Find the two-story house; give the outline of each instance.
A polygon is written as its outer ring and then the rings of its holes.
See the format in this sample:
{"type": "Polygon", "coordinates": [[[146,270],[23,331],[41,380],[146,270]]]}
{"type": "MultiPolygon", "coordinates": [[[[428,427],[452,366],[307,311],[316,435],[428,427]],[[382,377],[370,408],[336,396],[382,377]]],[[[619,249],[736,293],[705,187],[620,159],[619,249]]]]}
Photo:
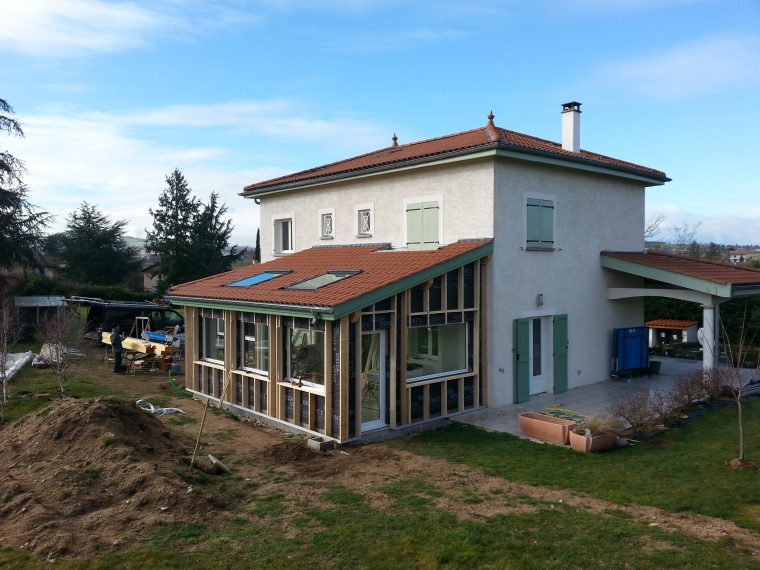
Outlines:
{"type": "Polygon", "coordinates": [[[642,278],[602,268],[600,251],[643,251],[644,189],[669,181],[663,172],[580,149],[580,103],[563,104],[561,144],[496,127],[492,113],[483,127],[429,140],[400,145],[395,135],[390,146],[373,152],[245,187],[242,195],[260,204],[262,263],[175,287],[171,293],[172,302],[186,306],[188,388],[199,396],[221,400],[240,412],[343,441],[479,408],[521,402],[540,392],[558,392],[609,378],[612,329],[642,324],[643,308],[640,296],[608,301],[609,288],[639,287],[642,278]]]}

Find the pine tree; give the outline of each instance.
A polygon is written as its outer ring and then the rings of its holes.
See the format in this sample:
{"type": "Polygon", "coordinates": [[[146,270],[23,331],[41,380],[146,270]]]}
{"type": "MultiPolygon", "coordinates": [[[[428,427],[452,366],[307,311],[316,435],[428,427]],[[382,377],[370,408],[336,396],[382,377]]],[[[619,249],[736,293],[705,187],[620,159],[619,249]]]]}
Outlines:
{"type": "MultiPolygon", "coordinates": [[[[0,151],[0,267],[10,268],[16,263],[36,265],[41,249],[44,229],[50,221],[50,215],[39,210],[27,200],[28,189],[21,179],[25,170],[23,163],[7,151],[0,151]]],[[[12,107],[4,100],[0,98],[0,130],[16,136],[23,137],[23,131],[18,121],[11,116],[14,112],[12,107]]]]}
{"type": "Polygon", "coordinates": [[[233,263],[244,253],[235,246],[230,247],[229,242],[233,227],[231,221],[223,219],[228,210],[225,204],[219,204],[217,193],[212,192],[207,205],[196,199],[182,173],[176,168],[166,179],[168,186],[159,198],[159,208],[150,210],[153,220],[153,229],[147,231],[146,250],[159,256],[160,260],[156,272],[159,292],[163,292],[173,285],[229,270],[233,263]]]}
{"type": "Polygon", "coordinates": [[[130,275],[137,271],[139,265],[137,248],[128,246],[124,238],[126,221],[120,220],[113,222],[95,206],[83,201],[80,208],[70,214],[67,220],[67,228],[60,240],[61,244],[60,258],[65,262],[64,276],[74,281],[99,285],[115,285],[123,283],[130,275]]]}

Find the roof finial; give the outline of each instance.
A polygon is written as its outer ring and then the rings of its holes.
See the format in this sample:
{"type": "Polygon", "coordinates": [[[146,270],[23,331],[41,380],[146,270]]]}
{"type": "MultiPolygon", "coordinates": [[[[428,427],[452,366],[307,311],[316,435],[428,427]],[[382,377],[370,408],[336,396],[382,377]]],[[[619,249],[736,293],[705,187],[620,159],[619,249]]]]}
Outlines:
{"type": "Polygon", "coordinates": [[[398,145],[398,138],[395,132],[394,133],[392,139],[392,147],[397,147],[398,145]]]}
{"type": "Polygon", "coordinates": [[[491,142],[497,142],[499,138],[499,134],[493,120],[494,116],[493,112],[491,111],[488,116],[488,122],[485,129],[486,134],[490,141],[491,142]]]}

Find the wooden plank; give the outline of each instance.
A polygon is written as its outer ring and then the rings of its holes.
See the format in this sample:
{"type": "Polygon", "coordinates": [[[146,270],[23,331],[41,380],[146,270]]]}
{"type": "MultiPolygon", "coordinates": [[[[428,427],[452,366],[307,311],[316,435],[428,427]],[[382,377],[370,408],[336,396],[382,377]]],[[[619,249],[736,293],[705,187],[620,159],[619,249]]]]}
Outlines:
{"type": "Polygon", "coordinates": [[[473,331],[472,350],[474,351],[473,358],[473,370],[476,374],[473,380],[474,398],[474,403],[475,407],[480,406],[480,386],[481,382],[480,369],[480,340],[481,336],[479,302],[479,262],[475,262],[473,270],[474,288],[474,306],[476,310],[473,323],[473,331]]]}
{"type": "Polygon", "coordinates": [[[464,411],[464,379],[457,379],[458,385],[458,411],[464,411]]]}
{"type": "Polygon", "coordinates": [[[400,338],[400,353],[399,362],[401,394],[401,416],[400,421],[401,425],[410,423],[409,395],[409,391],[407,387],[406,366],[407,358],[408,315],[409,307],[408,308],[409,299],[408,290],[403,292],[399,295],[400,323],[400,328],[399,332],[400,338]]]}
{"type": "Polygon", "coordinates": [[[478,310],[481,334],[480,341],[480,363],[479,376],[481,384],[481,405],[488,406],[488,308],[487,285],[487,263],[478,261],[479,269],[477,274],[479,279],[479,286],[476,290],[478,293],[478,310]]]}
{"type": "Polygon", "coordinates": [[[348,367],[349,337],[349,317],[344,317],[340,319],[340,408],[339,412],[340,418],[340,431],[338,435],[338,439],[343,440],[348,439],[349,435],[348,416],[348,367]]]}
{"type": "Polygon", "coordinates": [[[391,326],[387,342],[390,347],[390,370],[388,374],[389,380],[390,421],[390,429],[396,429],[398,420],[397,415],[397,356],[397,320],[396,316],[397,302],[397,296],[394,296],[391,303],[393,311],[391,314],[391,326]]]}
{"type": "Polygon", "coordinates": [[[198,322],[197,315],[198,309],[193,307],[185,307],[184,313],[185,315],[185,387],[189,389],[194,389],[197,385],[196,377],[197,371],[193,363],[196,359],[197,344],[196,340],[198,322]]]}
{"type": "Polygon", "coordinates": [[[333,325],[332,321],[325,321],[325,347],[324,360],[325,366],[324,370],[325,390],[325,401],[324,410],[325,418],[324,427],[326,436],[332,436],[332,398],[333,394],[332,375],[333,358],[332,341],[332,331],[333,325]]]}
{"type": "Polygon", "coordinates": [[[278,333],[278,318],[274,315],[268,315],[267,319],[269,339],[268,337],[269,355],[269,381],[267,385],[267,410],[261,410],[271,417],[276,417],[277,403],[277,373],[278,369],[277,362],[280,349],[280,343],[276,340],[279,338],[278,333]]]}
{"type": "Polygon", "coordinates": [[[354,432],[357,436],[361,435],[361,389],[360,380],[362,371],[361,354],[362,339],[361,320],[354,324],[355,330],[355,337],[356,341],[354,349],[355,353],[355,373],[353,378],[349,378],[349,382],[353,382],[355,389],[355,400],[354,404],[356,412],[354,422],[354,432]]]}
{"type": "Polygon", "coordinates": [[[423,387],[423,420],[428,420],[430,417],[430,408],[429,404],[430,394],[430,384],[425,384],[423,387]]]}
{"type": "MultiPolygon", "coordinates": [[[[122,342],[123,349],[127,350],[154,355],[169,355],[173,353],[174,347],[158,343],[150,342],[139,338],[129,337],[125,337],[122,342]]],[[[110,336],[111,332],[102,332],[101,341],[105,344],[110,345],[111,343],[110,336]]]]}

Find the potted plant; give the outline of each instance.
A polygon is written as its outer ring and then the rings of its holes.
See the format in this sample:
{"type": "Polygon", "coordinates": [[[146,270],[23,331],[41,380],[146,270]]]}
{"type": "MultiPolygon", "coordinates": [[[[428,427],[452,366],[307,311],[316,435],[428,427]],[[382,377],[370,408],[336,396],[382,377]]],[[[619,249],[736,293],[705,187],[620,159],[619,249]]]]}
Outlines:
{"type": "Polygon", "coordinates": [[[583,452],[587,453],[607,450],[612,448],[616,445],[619,433],[624,427],[622,420],[606,414],[596,414],[588,417],[581,423],[569,434],[570,444],[574,451],[583,452]]]}
{"type": "Polygon", "coordinates": [[[567,444],[570,432],[577,424],[573,421],[564,419],[544,414],[533,412],[525,412],[518,415],[520,428],[523,434],[529,437],[563,445],[567,444]]]}

